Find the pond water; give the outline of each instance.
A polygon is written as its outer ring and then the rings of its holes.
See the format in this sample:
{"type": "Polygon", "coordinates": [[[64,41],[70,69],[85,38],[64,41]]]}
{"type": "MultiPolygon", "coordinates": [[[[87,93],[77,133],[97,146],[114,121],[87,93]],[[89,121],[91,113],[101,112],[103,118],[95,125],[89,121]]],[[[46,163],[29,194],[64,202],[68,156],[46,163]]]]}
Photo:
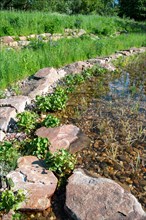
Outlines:
{"type": "Polygon", "coordinates": [[[145,155],[146,149],[146,65],[145,54],[134,58],[134,60],[123,68],[121,72],[117,73],[110,73],[97,77],[93,77],[86,82],[77,86],[74,93],[70,95],[70,97],[66,109],[59,113],[57,113],[57,116],[62,119],[62,123],[72,123],[81,128],[84,133],[90,137],[91,141],[91,146],[77,153],[78,161],[77,166],[85,169],[90,175],[107,177],[114,180],[127,190],[129,190],[139,201],[145,210],[146,208],[146,153],[145,155]]]}

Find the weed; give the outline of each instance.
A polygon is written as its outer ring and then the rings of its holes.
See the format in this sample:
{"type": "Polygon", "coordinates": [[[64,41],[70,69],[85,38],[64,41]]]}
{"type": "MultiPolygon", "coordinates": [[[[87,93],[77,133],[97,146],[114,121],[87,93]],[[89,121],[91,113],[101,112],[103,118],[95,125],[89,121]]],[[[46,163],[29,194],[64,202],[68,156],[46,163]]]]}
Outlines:
{"type": "Polygon", "coordinates": [[[45,125],[47,127],[54,127],[59,125],[60,124],[60,120],[56,117],[51,115],[47,115],[47,116],[42,123],[44,124],[42,125],[45,125]]]}
{"type": "Polygon", "coordinates": [[[22,203],[25,199],[25,196],[24,191],[20,190],[19,190],[15,192],[12,191],[14,190],[6,190],[4,191],[3,191],[0,197],[0,210],[4,210],[8,213],[11,209],[14,210],[14,211],[19,209],[20,207],[21,201],[22,203]]]}
{"type": "Polygon", "coordinates": [[[76,163],[76,159],[75,155],[70,154],[69,152],[63,149],[61,149],[54,153],[52,153],[49,151],[46,156],[45,160],[48,167],[48,169],[53,171],[58,175],[61,177],[62,177],[71,173],[71,172],[74,168],[76,163]]]}
{"type": "Polygon", "coordinates": [[[36,138],[32,139],[34,140],[27,141],[23,143],[23,148],[22,150],[23,154],[28,155],[33,155],[38,157],[39,159],[44,158],[49,149],[49,144],[50,144],[47,138],[38,137],[36,138]]]}
{"type": "Polygon", "coordinates": [[[9,142],[5,142],[0,144],[0,173],[3,175],[5,175],[10,171],[16,168],[17,162],[18,157],[20,156],[16,147],[12,145],[13,144],[9,142]]]}
{"type": "Polygon", "coordinates": [[[43,112],[50,111],[54,111],[61,110],[66,107],[65,106],[67,101],[67,96],[65,90],[62,88],[58,88],[60,87],[56,88],[55,92],[44,97],[42,96],[37,96],[36,99],[36,103],[37,109],[41,110],[39,111],[45,111],[43,112]]]}
{"type": "Polygon", "coordinates": [[[18,118],[17,124],[18,128],[23,131],[27,133],[28,134],[33,130],[35,129],[37,122],[38,116],[37,114],[33,112],[26,111],[18,114],[17,115],[17,120],[18,118]]]}

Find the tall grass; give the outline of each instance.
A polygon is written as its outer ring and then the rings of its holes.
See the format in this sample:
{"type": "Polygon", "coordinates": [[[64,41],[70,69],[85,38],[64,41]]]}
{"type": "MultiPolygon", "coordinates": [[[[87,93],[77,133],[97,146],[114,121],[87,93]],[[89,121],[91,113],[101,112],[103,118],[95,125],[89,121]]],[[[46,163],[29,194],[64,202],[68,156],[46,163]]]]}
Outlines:
{"type": "Polygon", "coordinates": [[[53,33],[63,33],[65,28],[80,28],[85,29],[88,33],[92,33],[106,35],[110,35],[116,32],[123,31],[129,31],[127,32],[136,31],[136,32],[145,30],[144,23],[139,23],[131,20],[118,18],[119,17],[104,17],[96,15],[72,15],[72,16],[54,13],[38,12],[27,12],[17,11],[19,12],[11,11],[0,11],[1,24],[0,27],[0,36],[11,35],[19,36],[22,35],[36,34],[48,32],[53,33]]]}
{"type": "Polygon", "coordinates": [[[146,46],[145,34],[140,34],[133,33],[129,34],[123,34],[117,37],[111,38],[107,38],[99,40],[94,40],[87,37],[83,37],[75,39],[62,39],[56,42],[52,42],[44,43],[38,42],[34,47],[33,43],[30,48],[20,50],[16,50],[5,48],[2,49],[0,59],[0,89],[5,88],[11,84],[17,81],[33,74],[41,68],[46,67],[60,67],[75,61],[84,60],[98,56],[103,56],[108,55],[113,53],[117,50],[127,49],[131,47],[137,47],[146,46]]]}

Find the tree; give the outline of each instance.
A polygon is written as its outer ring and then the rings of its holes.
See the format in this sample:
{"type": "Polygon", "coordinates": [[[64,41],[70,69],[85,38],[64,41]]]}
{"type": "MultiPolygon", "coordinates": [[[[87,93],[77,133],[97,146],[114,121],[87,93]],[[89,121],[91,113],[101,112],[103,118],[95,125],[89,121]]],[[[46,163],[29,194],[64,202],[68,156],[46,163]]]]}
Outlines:
{"type": "Polygon", "coordinates": [[[120,11],[119,15],[122,16],[124,15],[128,17],[133,18],[137,20],[145,20],[146,18],[146,0],[120,0],[119,3],[119,7],[120,11]]]}

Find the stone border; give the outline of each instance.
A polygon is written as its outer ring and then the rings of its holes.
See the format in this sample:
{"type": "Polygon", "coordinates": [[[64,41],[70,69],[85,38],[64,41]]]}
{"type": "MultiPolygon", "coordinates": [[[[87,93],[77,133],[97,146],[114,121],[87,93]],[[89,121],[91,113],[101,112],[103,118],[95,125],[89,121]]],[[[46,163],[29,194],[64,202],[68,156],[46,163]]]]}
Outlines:
{"type": "MultiPolygon", "coordinates": [[[[85,30],[81,29],[64,29],[64,33],[63,34],[57,33],[51,34],[51,33],[33,34],[26,36],[18,36],[20,37],[12,36],[6,36],[0,37],[0,40],[1,46],[6,46],[14,48],[20,48],[28,46],[31,42],[33,40],[37,40],[41,42],[56,41],[63,38],[69,38],[67,39],[73,38],[77,38],[83,35],[87,34],[85,30]]],[[[92,36],[92,33],[91,36],[97,39],[98,37],[95,35],[92,36]]]]}
{"type": "Polygon", "coordinates": [[[33,79],[34,86],[32,90],[30,82],[30,93],[27,95],[12,96],[8,98],[4,99],[0,99],[0,141],[2,141],[6,135],[7,131],[8,133],[9,128],[14,122],[16,118],[17,113],[23,112],[25,109],[26,105],[30,104],[32,100],[34,100],[37,95],[43,95],[47,93],[49,93],[53,91],[53,87],[64,77],[68,74],[75,74],[80,73],[84,70],[91,68],[95,65],[99,64],[98,65],[107,69],[111,71],[113,71],[116,69],[112,63],[113,60],[115,60],[120,57],[128,56],[145,52],[146,51],[146,47],[141,47],[143,48],[132,48],[128,50],[120,51],[110,56],[102,58],[97,57],[97,58],[86,60],[88,61],[81,61],[70,64],[64,67],[58,69],[52,68],[44,68],[35,73],[33,79]]]}

